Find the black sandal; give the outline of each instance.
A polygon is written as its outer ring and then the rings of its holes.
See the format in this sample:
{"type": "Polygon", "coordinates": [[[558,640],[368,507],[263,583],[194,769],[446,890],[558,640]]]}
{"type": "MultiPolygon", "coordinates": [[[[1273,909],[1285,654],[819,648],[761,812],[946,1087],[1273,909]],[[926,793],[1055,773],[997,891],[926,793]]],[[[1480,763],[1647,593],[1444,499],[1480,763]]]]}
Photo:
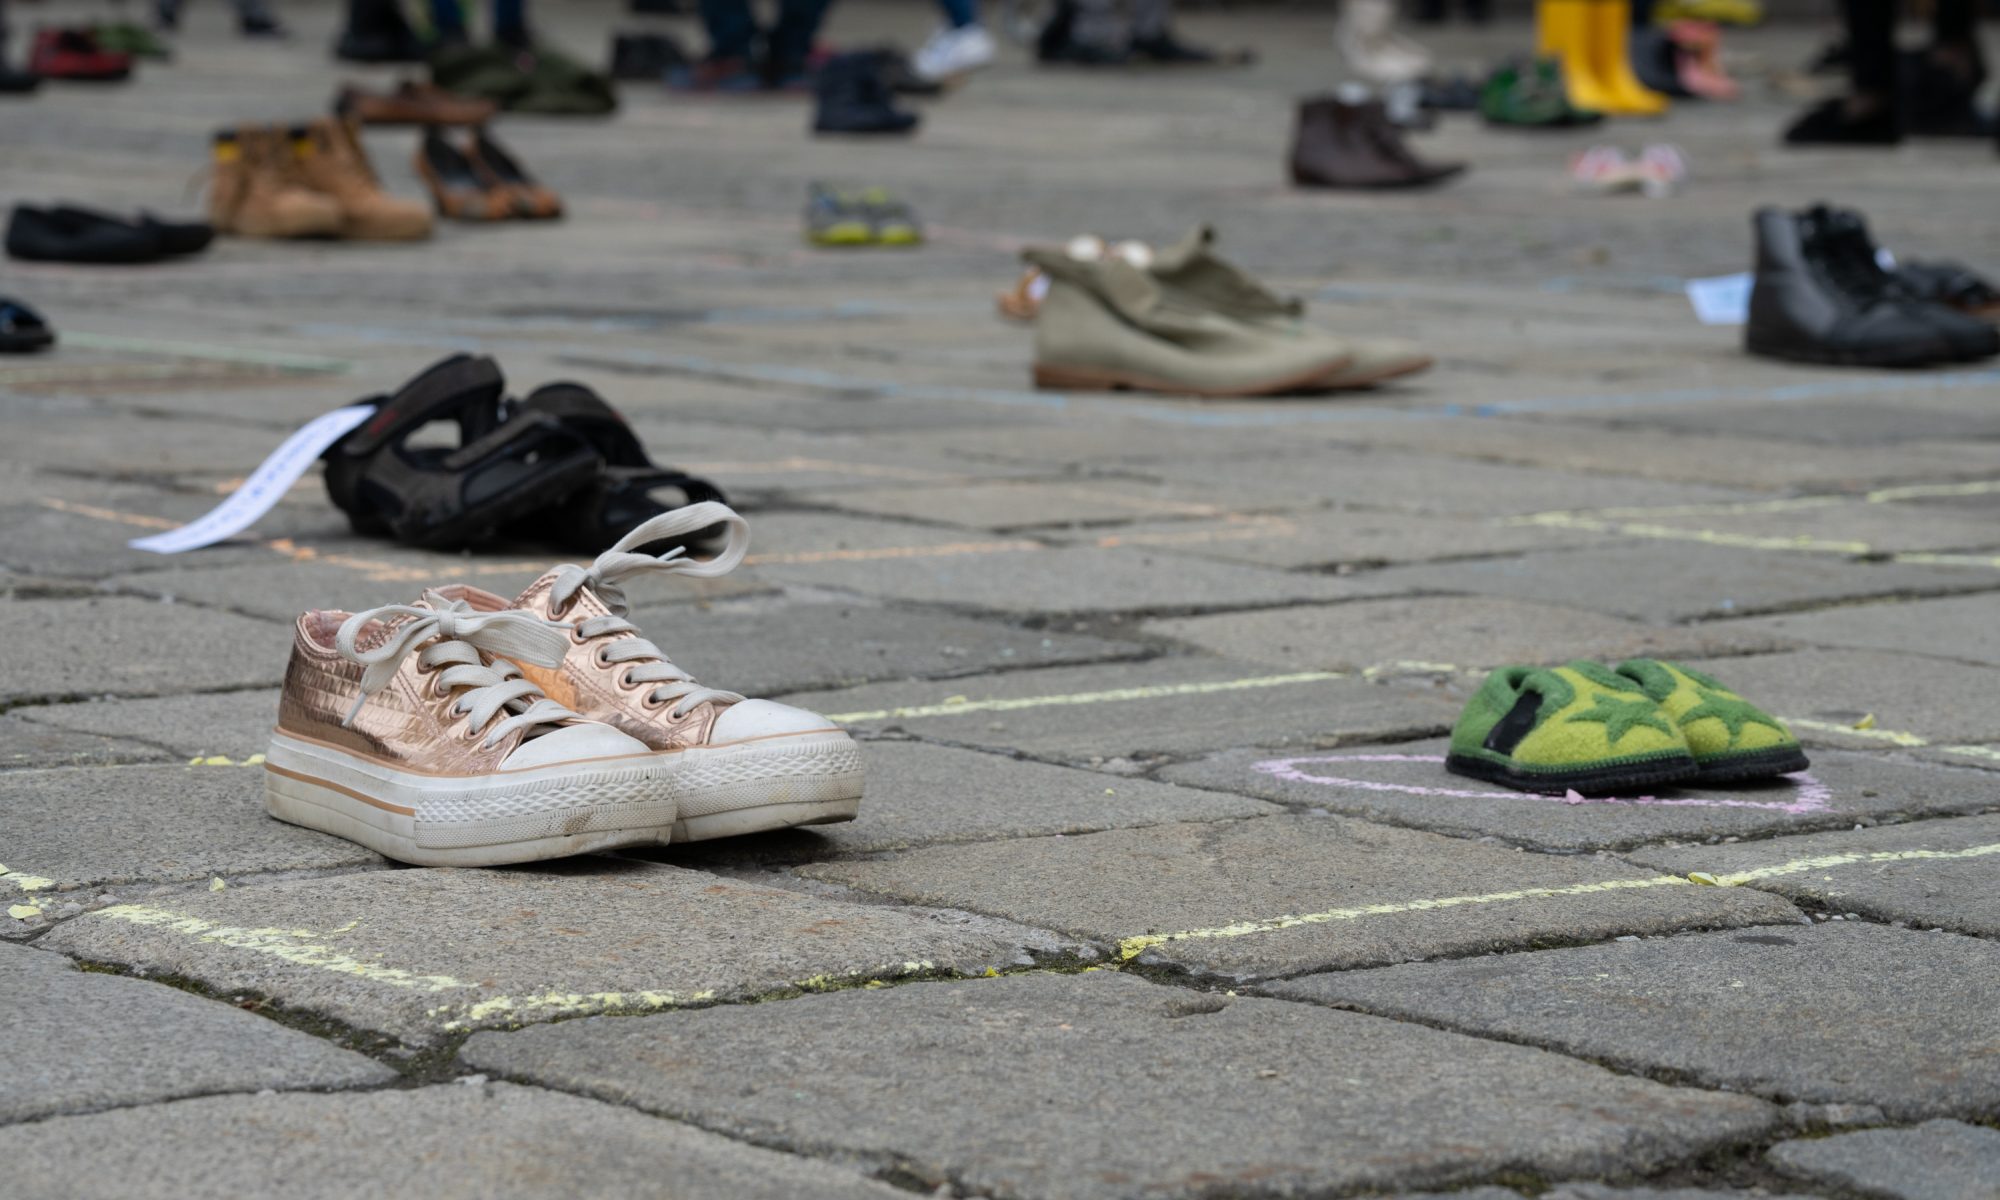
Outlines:
{"type": "Polygon", "coordinates": [[[458,355],[427,368],[391,396],[378,397],[379,412],[324,453],[326,483],[331,500],[347,514],[356,533],[392,537],[409,545],[430,549],[459,548],[479,543],[529,515],[563,508],[569,499],[598,480],[603,459],[589,439],[547,413],[503,410],[504,381],[492,358],[458,355]],[[409,446],[409,436],[429,423],[448,420],[458,424],[458,446],[409,446]]]}
{"type": "Polygon", "coordinates": [[[56,333],[39,314],[21,302],[0,296],[0,353],[27,354],[51,347],[56,341],[56,333]]]}
{"type": "MultiPolygon", "coordinates": [[[[596,480],[561,503],[516,524],[510,533],[583,553],[598,553],[610,547],[636,526],[671,509],[703,501],[728,502],[723,491],[704,478],[654,464],[624,418],[590,388],[574,383],[562,382],[541,386],[512,410],[522,416],[535,415],[552,420],[589,442],[605,464],[596,480]],[[658,489],[678,489],[683,499],[676,505],[663,505],[651,495],[658,489]]],[[[692,533],[684,541],[695,546],[721,534],[720,525],[692,533]]],[[[671,547],[663,544],[645,550],[655,554],[671,547]]]]}

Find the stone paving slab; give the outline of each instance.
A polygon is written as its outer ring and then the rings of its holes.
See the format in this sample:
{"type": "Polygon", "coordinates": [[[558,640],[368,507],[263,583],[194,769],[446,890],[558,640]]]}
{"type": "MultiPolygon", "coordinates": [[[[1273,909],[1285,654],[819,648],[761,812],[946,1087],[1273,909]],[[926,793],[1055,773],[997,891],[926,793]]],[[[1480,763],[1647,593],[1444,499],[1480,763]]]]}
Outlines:
{"type": "Polygon", "coordinates": [[[887,606],[858,600],[813,598],[802,602],[742,601],[714,607],[638,608],[632,618],[674,661],[702,681],[750,695],[850,686],[878,680],[953,677],[997,670],[1148,657],[1155,650],[1139,643],[887,606]]]}
{"type": "Polygon", "coordinates": [[[287,1094],[196,1099],[0,1131],[0,1154],[7,1161],[9,1194],[19,1200],[63,1200],[77,1195],[78,1162],[91,1162],[90,1195],[108,1200],[148,1200],[160,1196],[285,1196],[308,1200],[338,1200],[359,1195],[409,1194],[448,1200],[535,1200],[563,1195],[701,1200],[724,1195],[752,1200],[789,1200],[805,1196],[844,1200],[891,1200],[906,1193],[827,1164],[752,1147],[681,1125],[584,1099],[507,1083],[462,1083],[352,1095],[287,1094]],[[106,1146],[119,1147],[116,1158],[104,1157],[106,1146]]]}
{"type": "MultiPolygon", "coordinates": [[[[1976,742],[2000,740],[2000,708],[1992,700],[2000,691],[2000,669],[1883,652],[1852,650],[1809,650],[1791,653],[1743,657],[1693,663],[1768,710],[1798,721],[1793,730],[1803,740],[1854,738],[1840,731],[1873,715],[1875,730],[1913,733],[1932,742],[1976,742]]],[[[1860,739],[1881,746],[1880,734],[1860,739]]]]}
{"type": "Polygon", "coordinates": [[[1997,573],[1890,563],[1852,563],[1832,555],[1789,554],[1661,540],[1507,558],[1390,568],[1366,577],[1386,591],[1476,594],[1581,608],[1645,621],[1662,622],[1760,613],[1803,606],[1897,595],[1962,592],[1993,588],[2000,580],[1997,573]]]}
{"type": "Polygon", "coordinates": [[[1685,410],[1669,408],[1630,410],[1599,415],[1580,412],[1575,419],[1590,421],[1615,421],[1651,428],[1778,439],[1788,442],[1872,448],[1887,445],[1938,443],[1955,445],[2000,436],[2000,420],[1987,405],[1949,403],[1952,393],[1938,393],[1921,403],[1911,396],[1891,406],[1875,398],[1850,399],[1837,396],[1817,399],[1805,410],[1795,403],[1739,403],[1728,406],[1685,410]]]}
{"type": "Polygon", "coordinates": [[[1325,607],[1307,606],[1150,621],[1141,630],[1235,659],[1300,669],[1358,670],[1398,662],[1418,662],[1465,670],[1520,663],[1541,664],[1586,657],[1610,662],[1637,656],[1677,658],[1756,652],[1785,646],[1779,635],[1743,630],[1734,623],[1713,623],[1689,627],[1661,627],[1572,608],[1489,597],[1418,597],[1361,601],[1325,607]]]}
{"type": "Polygon", "coordinates": [[[2000,1099],[2000,1076],[1986,1067],[2000,1052],[2000,1013],[1990,1001],[2000,983],[2000,945],[1944,932],[1922,933],[1851,921],[1604,944],[1489,960],[1399,966],[1377,971],[1330,974],[1273,985],[1274,993],[1548,1047],[1630,1071],[1780,1100],[1878,1105],[1893,1120],[1992,1111],[2000,1099]]]}
{"type": "Polygon", "coordinates": [[[15,715],[0,716],[0,768],[63,767],[168,761],[172,756],[157,747],[55,728],[26,721],[15,715]]]}
{"type": "Polygon", "coordinates": [[[1135,522],[1075,533],[1047,530],[1043,536],[1085,544],[1146,546],[1177,555],[1293,570],[1373,567],[1389,563],[1481,557],[1586,544],[1604,539],[1599,535],[1552,529],[1463,515],[1430,515],[1368,510],[1328,510],[1227,516],[1222,518],[1135,522]]]}
{"type": "MultiPolygon", "coordinates": [[[[1664,787],[1647,796],[1581,796],[1576,800],[1518,792],[1444,771],[1448,743],[1442,739],[1297,754],[1245,748],[1163,768],[1158,776],[1171,782],[1247,795],[1306,810],[1323,810],[1462,837],[1486,838],[1545,851],[1620,849],[1664,840],[1697,841],[1851,828],[1856,822],[1980,812],[2000,809],[2000,777],[1868,754],[1813,750],[1810,771],[1781,780],[1716,787],[1664,787]]],[[[1762,865],[1799,856],[1766,841],[1727,848],[1744,863],[1762,865]]]]}
{"type": "Polygon", "coordinates": [[[101,597],[79,600],[19,600],[0,606],[0,640],[21,650],[0,680],[0,702],[79,696],[159,694],[253,686],[275,686],[281,682],[292,635],[287,627],[221,612],[130,597],[101,597]]]}
{"type": "Polygon", "coordinates": [[[0,776],[0,816],[7,830],[5,851],[9,868],[51,880],[54,891],[133,882],[204,882],[286,870],[316,870],[381,865],[386,860],[351,842],[276,820],[264,813],[262,768],[242,766],[139,766],[11,772],[0,776]]]}
{"type": "Polygon", "coordinates": [[[1662,1087],[1534,1050],[1277,1001],[1189,993],[1106,972],[917,985],[630,1020],[591,1020],[470,1039],[462,1053],[475,1067],[673,1115],[770,1146],[900,1164],[928,1184],[949,1179],[973,1193],[1049,1197],[1292,1195],[1472,1181],[1504,1169],[1563,1177],[1632,1164],[1661,1165],[1768,1129],[1774,1111],[1753,1099],[1662,1087]]]}
{"type": "Polygon", "coordinates": [[[1768,1151],[1768,1160],[1782,1172],[1825,1186],[1900,1200],[1989,1200],[2000,1191],[2000,1130],[1937,1118],[1908,1129],[1875,1129],[1840,1134],[1822,1139],[1784,1142],[1768,1151]]]}
{"type": "Polygon", "coordinates": [[[1961,597],[1839,607],[1814,612],[1781,614],[1729,623],[1732,628],[1765,633],[1815,645],[1891,651],[2000,666],[2000,622],[1995,622],[1996,600],[1987,594],[1961,597]]]}
{"type": "Polygon", "coordinates": [[[1769,896],[1750,902],[1745,889],[1706,889],[1600,857],[1537,855],[1332,816],[1275,816],[1223,824],[1180,824],[1086,835],[918,849],[881,860],[818,864],[800,868],[800,874],[908,902],[986,913],[1115,946],[1119,955],[1243,980],[1597,940],[1616,936],[1801,920],[1796,908],[1769,896]]]}
{"type": "MultiPolygon", "coordinates": [[[[0,1124],[221,1092],[247,1092],[277,1088],[324,1089],[380,1085],[396,1079],[394,1072],[364,1057],[227,1004],[204,999],[165,985],[79,969],[57,954],[0,943],[0,1011],[7,1013],[8,1036],[0,1041],[0,1124]]],[[[19,1184],[9,1156],[9,1193],[19,1184]]]]}
{"type": "Polygon", "coordinates": [[[1055,760],[1095,764],[1123,758],[1200,753],[1233,745],[1334,745],[1428,735],[1448,731],[1461,702],[1441,693],[1308,672],[1277,672],[1251,664],[1204,658],[1171,658],[1142,663],[1060,668],[921,684],[875,684],[839,691],[796,694],[787,700],[870,732],[900,730],[924,739],[1018,751],[1055,760]]]}
{"type": "MultiPolygon", "coordinates": [[[[197,518],[216,504],[217,496],[123,487],[107,495],[102,487],[53,486],[36,482],[34,491],[78,491],[78,500],[36,497],[0,506],[0,524],[9,534],[0,547],[0,561],[25,572],[77,580],[99,580],[124,573],[156,570],[173,561],[155,553],[128,548],[127,542],[197,518]],[[67,511],[49,507],[49,498],[73,505],[67,511]]],[[[267,538],[290,532],[306,537],[309,530],[323,534],[345,529],[344,518],[329,517],[323,508],[301,521],[288,520],[292,506],[280,505],[260,523],[258,532],[267,538]]],[[[255,540],[223,542],[182,561],[204,567],[263,562],[271,553],[255,540]]]]}
{"type": "Polygon", "coordinates": [[[248,690],[130,699],[93,699],[64,704],[30,706],[14,710],[13,714],[30,723],[103,736],[126,746],[163,746],[182,762],[195,757],[227,756],[238,761],[267,750],[281,695],[277,689],[248,690]]]}
{"type": "Polygon", "coordinates": [[[1925,821],[1751,843],[1681,849],[1647,849],[1629,854],[1634,861],[1668,870],[1745,878],[1743,882],[1815,908],[1988,937],[2000,937],[2000,894],[1993,885],[2000,874],[2000,814],[1925,821]]]}
{"type": "Polygon", "coordinates": [[[591,1012],[644,1010],[755,997],[779,991],[931,972],[975,972],[1027,961],[1020,932],[969,919],[926,917],[874,906],[851,905],[656,864],[583,859],[528,870],[407,869],[286,882],[100,910],[54,928],[40,943],[76,956],[194,979],[216,990],[259,994],[285,1006],[420,1044],[460,1029],[511,1025],[591,1012]]]}
{"type": "Polygon", "coordinates": [[[1279,811],[1275,806],[1245,798],[921,743],[878,740],[866,746],[867,791],[861,818],[853,822],[672,847],[663,852],[669,860],[689,865],[711,862],[753,863],[827,860],[928,844],[1087,833],[1105,829],[1262,816],[1279,811]]]}
{"type": "Polygon", "coordinates": [[[1165,518],[1208,518],[1220,515],[1222,510],[1189,497],[1186,489],[1162,483],[1147,483],[1116,479],[1083,480],[1015,480],[894,488],[848,488],[807,493],[800,499],[815,506],[892,518],[918,512],[926,521],[994,531],[1165,518]]]}
{"type": "Polygon", "coordinates": [[[1629,429],[1563,424],[1547,419],[1499,418],[1434,421],[1385,420],[1364,423],[1343,432],[1368,444],[1496,462],[1600,474],[1622,480],[1632,477],[1753,489],[1831,490],[1938,476],[2000,474],[2000,451],[1981,443],[1925,442],[1855,446],[1822,443],[1803,453],[1797,443],[1811,434],[1794,427],[1773,438],[1717,435],[1701,429],[1682,432],[1648,431],[1642,453],[1634,453],[1634,437],[1629,429]]]}
{"type": "Polygon", "coordinates": [[[1558,1185],[1540,1194],[1539,1200],[1816,1200],[1818,1198],[1792,1192],[1775,1193],[1763,1188],[1737,1189],[1617,1187],[1592,1183],[1568,1183],[1558,1185]]]}
{"type": "Polygon", "coordinates": [[[775,565],[763,569],[775,579],[963,610],[1045,614],[1083,614],[1117,612],[1167,612],[1336,600],[1411,590],[1366,577],[1343,579],[1192,559],[1142,547],[1067,546],[1050,548],[1006,547],[998,550],[861,561],[828,561],[775,565]]]}
{"type": "Polygon", "coordinates": [[[1755,492],[1690,483],[1599,476],[1540,468],[1458,460],[1438,471],[1438,459],[1387,449],[1362,449],[1328,446],[1304,455],[1273,455],[1239,463],[1201,459],[1167,460],[1150,467],[1149,472],[1187,484],[1200,493],[1237,507],[1340,505],[1423,513],[1452,513],[1485,516],[1592,507],[1703,504],[1757,499],[1755,492]]]}

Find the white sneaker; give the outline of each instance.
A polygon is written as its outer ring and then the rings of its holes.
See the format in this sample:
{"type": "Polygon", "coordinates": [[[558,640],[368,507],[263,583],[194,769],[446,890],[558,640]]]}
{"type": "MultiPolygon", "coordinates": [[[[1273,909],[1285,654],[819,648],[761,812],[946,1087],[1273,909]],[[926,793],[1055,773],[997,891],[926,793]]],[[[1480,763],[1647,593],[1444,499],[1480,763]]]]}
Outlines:
{"type": "Polygon", "coordinates": [[[997,43],[982,25],[974,24],[961,27],[939,27],[912,58],[912,70],[918,77],[931,82],[941,82],[988,66],[996,59],[997,43]]]}

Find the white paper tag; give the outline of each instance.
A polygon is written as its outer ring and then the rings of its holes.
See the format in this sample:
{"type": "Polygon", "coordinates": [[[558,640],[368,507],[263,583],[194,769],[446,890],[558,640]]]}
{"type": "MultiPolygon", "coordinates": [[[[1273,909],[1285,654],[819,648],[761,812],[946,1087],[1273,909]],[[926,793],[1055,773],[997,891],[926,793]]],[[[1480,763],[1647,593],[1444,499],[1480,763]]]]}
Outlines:
{"type": "Polygon", "coordinates": [[[247,529],[271,508],[328,448],[378,411],[374,404],[357,404],[325,413],[294,432],[233,492],[216,507],[193,522],[170,531],[129,541],[130,548],[170,555],[210,545],[247,529]]]}
{"type": "Polygon", "coordinates": [[[1699,321],[1707,325],[1742,325],[1747,323],[1753,277],[1748,272],[1726,276],[1690,279],[1685,282],[1686,293],[1699,321]]]}

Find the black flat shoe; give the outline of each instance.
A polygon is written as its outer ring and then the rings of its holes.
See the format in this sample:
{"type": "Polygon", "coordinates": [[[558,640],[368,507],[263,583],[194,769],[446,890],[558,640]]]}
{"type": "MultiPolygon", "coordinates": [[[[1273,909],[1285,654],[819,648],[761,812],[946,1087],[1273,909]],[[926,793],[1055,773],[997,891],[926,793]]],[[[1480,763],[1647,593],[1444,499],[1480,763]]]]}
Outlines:
{"type": "Polygon", "coordinates": [[[19,204],[14,208],[7,231],[6,248],[9,255],[21,260],[97,264],[131,264],[156,262],[167,254],[160,234],[156,229],[89,210],[71,207],[44,209],[19,204]]]}
{"type": "Polygon", "coordinates": [[[53,346],[56,341],[56,333],[39,314],[21,302],[0,296],[0,353],[17,354],[35,353],[53,346]]]}
{"type": "Polygon", "coordinates": [[[1879,146],[1900,144],[1903,136],[1901,124],[1894,109],[1886,105],[1868,116],[1856,118],[1850,115],[1844,99],[1836,98],[1825,102],[1808,111],[1785,131],[1783,141],[1789,145],[1824,145],[1879,146]]]}

